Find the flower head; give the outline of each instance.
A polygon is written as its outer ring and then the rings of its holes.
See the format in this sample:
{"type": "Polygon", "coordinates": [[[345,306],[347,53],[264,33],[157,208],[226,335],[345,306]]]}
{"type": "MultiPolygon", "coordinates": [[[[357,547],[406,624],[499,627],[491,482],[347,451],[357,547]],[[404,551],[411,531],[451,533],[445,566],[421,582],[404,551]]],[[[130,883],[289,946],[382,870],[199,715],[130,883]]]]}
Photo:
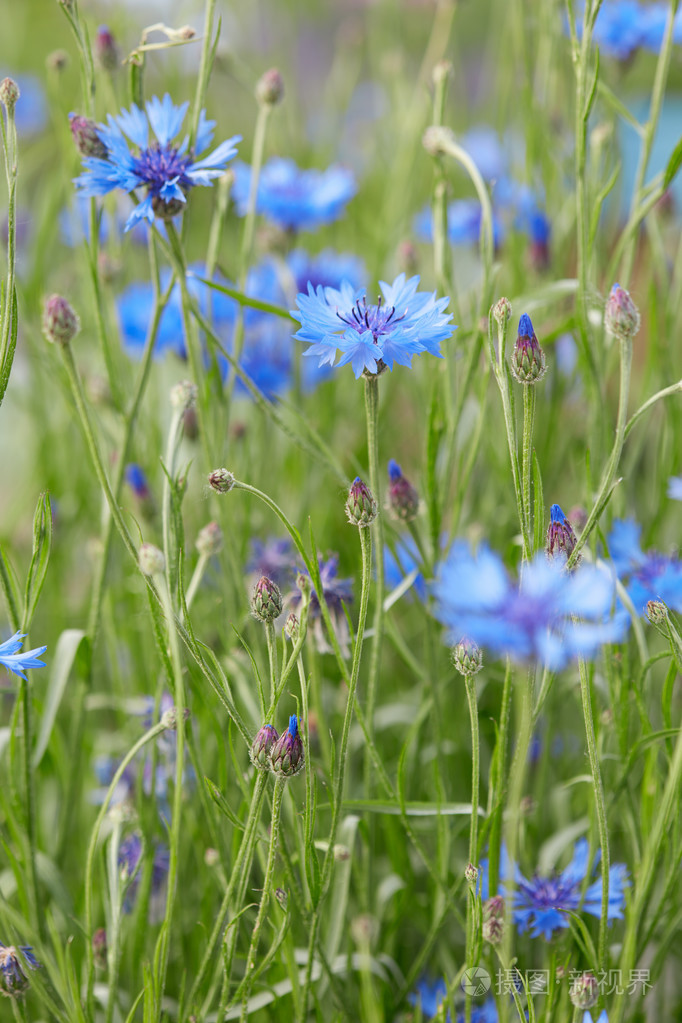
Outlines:
{"type": "Polygon", "coordinates": [[[547,557],[551,559],[557,558],[565,562],[571,555],[576,545],[576,537],[570,522],[564,515],[562,509],[558,504],[553,504],[550,510],[550,523],[547,531],[545,548],[547,557]]]}
{"type": "Polygon", "coordinates": [[[507,654],[519,661],[537,660],[552,670],[561,670],[574,656],[594,657],[602,644],[619,641],[623,635],[627,624],[624,615],[613,615],[614,581],[607,571],[586,565],[567,575],[561,566],[539,554],[525,569],[520,584],[510,580],[500,558],[485,545],[481,545],[475,555],[465,541],[456,541],[438,570],[433,592],[436,599],[435,614],[447,627],[447,642],[457,643],[463,635],[500,655],[507,654]]]}
{"type": "MultiPolygon", "coordinates": [[[[338,219],[342,214],[347,203],[356,194],[357,186],[352,171],[335,165],[324,171],[299,169],[293,159],[273,158],[263,166],[259,178],[256,202],[256,211],[263,214],[270,220],[285,230],[312,230],[338,219]]],[[[239,215],[243,216],[247,213],[252,171],[248,164],[238,163],[234,166],[235,178],[233,193],[239,215]]]]}
{"type": "Polygon", "coordinates": [[[252,614],[257,620],[264,624],[272,623],[282,613],[283,607],[282,595],[277,585],[269,578],[262,576],[256,584],[251,601],[252,614]]]}
{"type": "MultiPolygon", "coordinates": [[[[140,874],[139,868],[143,850],[142,837],[137,831],[124,838],[119,847],[118,858],[119,871],[124,879],[130,879],[123,907],[125,912],[131,912],[135,901],[139,884],[140,874]]],[[[153,856],[151,890],[152,898],[160,896],[169,869],[170,860],[168,847],[159,843],[155,848],[153,856]]]]}
{"type": "Polygon", "coordinates": [[[265,723],[260,729],[253,741],[250,750],[250,758],[254,766],[259,770],[268,772],[271,768],[270,756],[274,743],[280,738],[274,726],[265,723]]]}
{"type": "Polygon", "coordinates": [[[146,188],[147,194],[130,215],[125,226],[126,231],[143,218],[151,223],[157,215],[162,219],[170,219],[182,210],[188,193],[195,185],[210,186],[214,179],[221,176],[227,163],[236,153],[236,145],[242,137],[235,136],[221,143],[210,155],[198,160],[194,158],[203,153],[212,141],[215,122],[207,121],[202,110],[194,151],[190,150],[187,136],[179,145],[172,142],[179,133],[189,103],[176,107],[167,93],[161,100],[154,96],[146,103],[144,112],[134,104],[116,117],[109,115],[107,126],[99,125],[97,131],[100,140],[106,148],[106,157],[88,156],[82,160],[86,171],[74,180],[83,195],[92,197],[105,194],[117,188],[130,192],[137,188],[146,188]],[[135,154],[130,149],[126,137],[136,149],[135,154]],[[150,128],[157,138],[150,142],[150,128]]]}
{"type": "Polygon", "coordinates": [[[451,315],[444,314],[449,298],[436,299],[435,293],[418,292],[419,276],[407,279],[403,272],[391,284],[380,282],[382,294],[375,305],[368,305],[364,289],[356,290],[347,282],[343,282],[339,289],[308,286],[308,293],[297,295],[298,310],[291,315],[302,324],[294,338],[312,343],[303,355],[319,357],[319,364],[335,365],[337,350],[341,352],[338,367],[350,362],[357,379],[364,372],[373,375],[392,368],[394,363],[409,366],[414,355],[426,352],[441,357],[440,342],[452,336],[451,315]]]}
{"type": "Polygon", "coordinates": [[[292,552],[292,544],[289,538],[270,538],[265,542],[253,537],[250,542],[250,557],[245,568],[247,572],[252,573],[258,577],[266,576],[281,587],[293,582],[295,571],[295,564],[292,552]]]}
{"type": "Polygon", "coordinates": [[[9,672],[26,680],[25,671],[32,668],[44,667],[46,663],[38,659],[39,655],[43,654],[48,647],[44,646],[20,653],[23,639],[25,635],[18,631],[11,637],[0,645],[0,662],[9,672]]]}
{"type": "MultiPolygon", "coordinates": [[[[328,608],[333,627],[342,650],[347,652],[350,636],[344,606],[353,601],[352,588],[352,579],[348,578],[341,579],[337,578],[339,555],[331,554],[325,559],[319,557],[319,569],[323,595],[328,608]]],[[[333,651],[325,632],[318,595],[315,589],[311,587],[309,602],[308,613],[317,647],[320,652],[329,653],[333,651]]],[[[303,571],[293,598],[294,610],[298,611],[304,602],[304,594],[301,589],[301,583],[313,586],[307,571],[303,571]]]]}
{"type": "Polygon", "coordinates": [[[291,715],[287,730],[274,743],[271,750],[271,764],[273,772],[282,777],[291,778],[304,768],[304,755],[302,742],[298,729],[298,720],[296,715],[291,715]]]}
{"type": "Polygon", "coordinates": [[[425,601],[427,596],[426,582],[420,569],[421,563],[421,556],[413,536],[407,535],[402,539],[396,542],[393,550],[386,544],[384,551],[384,572],[386,585],[391,589],[395,589],[400,586],[408,576],[414,576],[409,588],[413,587],[419,600],[425,601]]]}
{"type": "Polygon", "coordinates": [[[346,505],[346,512],[348,520],[351,524],[364,528],[368,526],[376,519],[378,511],[377,503],[369,487],[357,476],[350,487],[346,505]]]}
{"type": "Polygon", "coordinates": [[[537,340],[531,320],[527,314],[523,314],[520,318],[517,337],[511,357],[511,370],[514,377],[518,382],[525,384],[534,384],[542,378],[546,371],[546,361],[544,353],[537,340]]]}
{"type": "Polygon", "coordinates": [[[619,578],[623,581],[635,610],[643,616],[646,612],[646,603],[651,600],[661,600],[671,609],[677,612],[682,611],[682,562],[677,557],[664,555],[654,550],[643,552],[640,545],[641,526],[631,519],[614,521],[608,540],[609,551],[619,578]]]}
{"type": "Polygon", "coordinates": [[[24,971],[24,964],[33,970],[41,967],[34,954],[31,946],[18,946],[23,958],[19,959],[16,946],[6,946],[0,942],[0,993],[9,996],[16,996],[25,990],[28,985],[28,980],[24,971]]]}
{"type": "Polygon", "coordinates": [[[408,523],[416,517],[419,509],[419,493],[403,474],[400,466],[395,460],[391,459],[388,464],[389,483],[388,504],[393,516],[408,523]]]}
{"type": "MultiPolygon", "coordinates": [[[[589,845],[586,839],[576,841],[572,861],[562,872],[553,877],[541,877],[537,874],[529,881],[515,867],[515,887],[513,899],[514,920],[521,933],[530,930],[532,937],[544,936],[549,941],[554,930],[569,928],[569,912],[576,912],[580,909],[600,918],[601,909],[602,883],[600,879],[591,883],[582,896],[583,882],[588,878],[589,856],[589,845]]],[[[620,862],[611,866],[609,872],[609,893],[608,920],[622,919],[625,902],[624,890],[629,885],[626,866],[620,862]]],[[[598,854],[592,867],[593,872],[599,859],[598,854]]]]}
{"type": "Polygon", "coordinates": [[[43,334],[49,342],[61,345],[66,345],[76,336],[80,329],[80,319],[67,299],[54,293],[46,299],[43,306],[42,323],[43,334]]]}
{"type": "Polygon", "coordinates": [[[614,284],[607,300],[604,315],[604,323],[606,330],[620,340],[629,340],[637,334],[640,326],[640,314],[628,291],[617,284],[614,284]]]}

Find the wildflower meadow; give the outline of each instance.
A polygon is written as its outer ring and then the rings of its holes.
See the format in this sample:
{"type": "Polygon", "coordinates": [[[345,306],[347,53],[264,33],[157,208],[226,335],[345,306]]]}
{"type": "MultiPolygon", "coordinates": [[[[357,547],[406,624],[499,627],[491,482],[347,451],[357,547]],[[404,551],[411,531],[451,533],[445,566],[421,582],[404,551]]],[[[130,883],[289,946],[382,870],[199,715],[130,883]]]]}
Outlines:
{"type": "Polygon", "coordinates": [[[0,105],[5,183],[0,185],[0,1023],[217,1023],[224,1020],[498,1023],[676,1023],[682,1016],[682,6],[675,0],[25,0],[1,5],[0,105]]]}

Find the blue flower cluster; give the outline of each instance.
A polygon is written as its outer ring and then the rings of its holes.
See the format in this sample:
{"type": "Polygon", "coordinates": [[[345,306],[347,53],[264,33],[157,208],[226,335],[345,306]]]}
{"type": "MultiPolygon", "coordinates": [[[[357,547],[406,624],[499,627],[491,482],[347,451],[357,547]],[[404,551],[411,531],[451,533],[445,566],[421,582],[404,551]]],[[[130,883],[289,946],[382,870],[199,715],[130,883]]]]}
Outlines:
{"type": "Polygon", "coordinates": [[[140,187],[146,188],[147,195],[135,208],[125,224],[126,231],[143,218],[151,223],[157,216],[168,220],[182,211],[188,192],[197,185],[208,186],[223,173],[228,161],[236,155],[236,146],[242,136],[235,136],[223,142],[209,155],[199,160],[194,159],[206,150],[212,142],[216,122],[206,120],[205,111],[201,112],[194,151],[190,151],[187,137],[178,145],[173,141],[179,133],[189,105],[187,101],[177,108],[167,93],[161,100],[154,96],[146,103],[144,112],[134,104],[116,117],[108,116],[108,126],[98,125],[97,133],[106,150],[106,157],[88,156],[83,158],[84,173],[74,180],[82,194],[89,197],[104,195],[117,188],[129,193],[140,187]],[[126,137],[137,149],[136,153],[131,152],[126,137]],[[150,142],[150,128],[157,140],[150,142]]]}
{"type": "Polygon", "coordinates": [[[337,367],[350,363],[357,379],[365,372],[376,375],[387,368],[392,370],[394,363],[410,367],[412,356],[426,352],[441,357],[440,342],[450,337],[455,329],[450,323],[452,316],[444,314],[449,298],[436,299],[436,294],[417,291],[419,276],[408,279],[402,272],[392,284],[380,282],[382,295],[376,304],[367,304],[365,289],[356,289],[346,280],[337,288],[308,285],[308,293],[297,295],[298,310],[290,313],[302,325],[293,337],[311,343],[304,356],[319,357],[319,365],[335,365],[337,352],[341,352],[337,367]]]}
{"type": "Polygon", "coordinates": [[[433,589],[436,616],[447,628],[447,641],[453,644],[466,637],[501,656],[508,655],[518,661],[537,661],[552,670],[559,670],[577,656],[593,658],[603,644],[619,641],[627,630],[627,616],[613,614],[615,583],[607,571],[591,566],[583,566],[568,574],[560,564],[539,555],[525,568],[519,585],[510,579],[500,558],[483,543],[475,554],[465,541],[456,541],[439,567],[433,589]]]}
{"type": "MultiPolygon", "coordinates": [[[[641,48],[656,53],[660,51],[671,6],[666,2],[642,3],[637,0],[604,0],[596,19],[593,35],[594,42],[604,54],[624,61],[628,59],[641,48]]],[[[678,11],[674,21],[673,39],[676,44],[682,43],[682,11],[678,11]]],[[[582,36],[582,21],[577,24],[578,36],[582,36]]]]}
{"type": "MultiPolygon", "coordinates": [[[[318,287],[326,285],[336,286],[348,280],[357,288],[365,277],[364,264],[356,257],[327,250],[314,257],[297,248],[284,259],[266,258],[249,271],[245,290],[248,295],[279,306],[289,305],[297,291],[310,283],[318,287]]],[[[286,320],[247,306],[244,311],[244,344],[240,365],[259,389],[269,397],[285,392],[293,385],[296,350],[291,340],[291,329],[286,320]]],[[[151,283],[133,283],[116,301],[124,347],[132,357],[141,356],[152,316],[154,293],[151,283]]],[[[189,290],[198,303],[203,316],[211,319],[213,328],[227,349],[231,348],[238,307],[237,302],[223,293],[210,288],[197,278],[206,277],[205,267],[192,265],[187,281],[189,290]]],[[[159,357],[169,350],[184,360],[186,355],[180,286],[176,284],[161,317],[154,354],[159,357]]],[[[329,369],[302,362],[301,382],[304,391],[311,391],[330,373],[329,369]]],[[[161,288],[167,287],[170,280],[169,271],[161,274],[161,288]]],[[[229,370],[226,360],[220,356],[219,363],[224,374],[229,370]]],[[[222,286],[229,283],[216,274],[213,279],[222,286]]],[[[248,394],[244,385],[238,382],[237,393],[248,394]]]]}
{"type": "Polygon", "coordinates": [[[44,646],[27,651],[21,652],[22,642],[25,635],[18,631],[12,637],[0,644],[0,663],[11,673],[26,680],[25,670],[46,666],[44,661],[37,659],[48,648],[44,646]]]}
{"type": "MultiPolygon", "coordinates": [[[[357,186],[353,173],[348,169],[334,165],[324,171],[299,169],[293,159],[273,158],[263,166],[259,178],[256,199],[256,210],[285,231],[314,230],[339,218],[343,213],[348,202],[356,194],[357,186]]],[[[233,192],[238,214],[242,216],[246,215],[251,186],[252,170],[247,164],[237,162],[234,166],[235,179],[233,192]]]]}

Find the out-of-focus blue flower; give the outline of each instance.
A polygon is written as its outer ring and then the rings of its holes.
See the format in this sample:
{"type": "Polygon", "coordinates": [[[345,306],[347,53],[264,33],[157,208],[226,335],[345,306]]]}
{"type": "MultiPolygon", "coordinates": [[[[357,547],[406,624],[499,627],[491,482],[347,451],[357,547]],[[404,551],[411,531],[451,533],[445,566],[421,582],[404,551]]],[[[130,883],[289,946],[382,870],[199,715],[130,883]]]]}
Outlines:
{"type": "MultiPolygon", "coordinates": [[[[406,577],[410,575],[419,567],[421,560],[414,538],[408,534],[394,545],[394,552],[386,545],[384,549],[384,573],[386,586],[392,590],[398,587],[406,577]]],[[[427,589],[423,574],[419,571],[411,587],[421,601],[426,601],[427,589]]]]}
{"type": "Polygon", "coordinates": [[[21,652],[22,642],[25,635],[18,630],[12,637],[0,644],[0,663],[11,673],[26,680],[25,671],[33,668],[44,667],[46,663],[37,658],[46,651],[47,647],[43,646],[27,651],[21,652]]]}
{"type": "Polygon", "coordinates": [[[130,463],[125,470],[125,480],[138,498],[145,499],[150,496],[150,492],[146,476],[141,466],[136,463],[130,463]]]}
{"type": "Polygon", "coordinates": [[[292,552],[292,542],[287,538],[270,538],[265,542],[253,537],[250,541],[250,556],[245,570],[258,578],[265,576],[270,579],[281,588],[293,584],[296,569],[295,562],[292,552]]]}
{"type": "Polygon", "coordinates": [[[83,157],[84,172],[74,181],[84,195],[89,197],[103,195],[117,188],[130,192],[139,187],[147,188],[147,195],[135,208],[125,224],[126,231],[143,218],[152,223],[156,215],[168,220],[182,211],[188,193],[195,185],[210,186],[215,178],[220,177],[230,159],[236,155],[236,145],[242,136],[235,136],[221,143],[211,155],[196,161],[195,156],[204,152],[212,142],[215,122],[208,121],[202,110],[194,151],[189,151],[187,137],[178,145],[174,144],[189,106],[187,102],[177,108],[167,93],[161,100],[154,96],[146,103],[144,112],[134,104],[116,117],[108,116],[108,126],[98,125],[98,136],[107,148],[107,158],[83,157]],[[137,154],[131,152],[126,137],[137,147],[137,154]],[[150,127],[157,140],[150,142],[150,127]]]}
{"type": "MultiPolygon", "coordinates": [[[[336,164],[323,171],[313,169],[301,170],[292,159],[273,158],[264,165],[260,173],[256,202],[256,211],[263,214],[274,223],[285,230],[312,230],[336,220],[343,214],[346,204],[356,194],[357,186],[353,172],[336,164]]],[[[251,179],[251,166],[239,162],[234,165],[235,180],[232,192],[240,217],[247,213],[251,179]]]]}
{"type": "Polygon", "coordinates": [[[311,256],[302,249],[298,248],[289,253],[286,259],[286,265],[296,285],[297,292],[306,291],[309,283],[315,288],[319,286],[338,288],[344,280],[356,288],[362,287],[366,279],[366,268],[363,260],[357,256],[326,249],[315,256],[311,256]]]}
{"type": "Polygon", "coordinates": [[[537,660],[552,670],[559,670],[577,656],[593,658],[602,644],[620,641],[627,627],[627,616],[613,615],[614,581],[607,571],[591,566],[581,566],[569,575],[555,562],[549,562],[540,553],[524,570],[520,585],[511,581],[500,558],[483,543],[474,555],[466,541],[456,541],[439,567],[433,589],[436,617],[447,626],[447,641],[452,645],[465,636],[500,655],[507,654],[519,661],[537,660]]]}
{"type": "Polygon", "coordinates": [[[479,125],[470,129],[459,139],[459,143],[474,161],[482,177],[488,182],[498,180],[507,173],[508,163],[506,155],[498,133],[495,129],[488,125],[479,125]]]}
{"type": "MultiPolygon", "coordinates": [[[[608,1016],[605,1008],[600,1014],[595,1023],[608,1023],[608,1016]]],[[[583,1023],[593,1023],[593,1019],[591,1013],[588,1011],[586,1011],[583,1018],[583,1023]]]]}
{"type": "MultiPolygon", "coordinates": [[[[127,914],[132,911],[138,891],[140,876],[139,869],[142,852],[142,837],[137,831],[124,838],[119,847],[118,858],[118,868],[124,876],[131,879],[126,892],[123,908],[127,914]]],[[[164,844],[158,844],[154,851],[152,871],[151,893],[152,899],[160,894],[169,870],[169,850],[164,844]]]]}
{"type": "Polygon", "coordinates": [[[682,477],[676,477],[674,476],[669,478],[668,485],[667,496],[672,499],[682,501],[682,477]]]}
{"type": "MultiPolygon", "coordinates": [[[[589,844],[585,838],[576,842],[571,863],[555,877],[547,878],[536,875],[529,881],[515,868],[515,886],[513,898],[514,920],[520,932],[530,931],[532,937],[544,936],[546,940],[550,940],[555,930],[569,928],[569,912],[576,912],[581,909],[599,918],[601,914],[602,882],[600,878],[588,886],[583,897],[582,893],[583,883],[588,877],[589,855],[589,844]]],[[[616,863],[609,868],[608,920],[622,919],[625,902],[624,889],[629,886],[627,870],[624,864],[616,863]]],[[[600,858],[598,854],[592,867],[593,873],[600,858]]]]}
{"type": "Polygon", "coordinates": [[[294,337],[312,343],[303,355],[319,358],[319,365],[334,365],[338,350],[341,354],[338,367],[350,362],[357,379],[365,370],[374,375],[387,368],[392,370],[394,363],[410,366],[413,355],[425,352],[441,357],[440,342],[450,337],[455,328],[450,325],[451,315],[444,313],[449,298],[436,299],[436,293],[418,292],[419,276],[408,279],[403,272],[391,284],[380,282],[382,295],[376,305],[367,305],[364,289],[356,290],[347,282],[342,283],[339,289],[308,286],[308,294],[299,294],[297,298],[298,311],[293,311],[291,315],[302,324],[294,337]]]}
{"type": "MultiPolygon", "coordinates": [[[[662,44],[669,11],[669,4],[663,2],[651,3],[640,3],[635,0],[605,0],[600,9],[594,27],[593,38],[594,42],[604,54],[624,61],[629,59],[638,49],[643,48],[658,53],[662,44]]],[[[678,44],[682,41],[682,18],[679,11],[675,18],[673,30],[673,41],[678,44]]],[[[576,25],[578,37],[582,38],[583,22],[579,17],[576,25]]]]}
{"type": "MultiPolygon", "coordinates": [[[[448,237],[452,245],[478,245],[480,237],[482,212],[480,202],[476,199],[460,199],[449,203],[447,211],[448,237]]],[[[414,232],[420,240],[429,242],[433,241],[433,221],[431,208],[427,206],[414,218],[414,232]]],[[[500,245],[504,236],[504,230],[501,220],[493,209],[493,240],[496,248],[500,245]]]]}
{"type": "MultiPolygon", "coordinates": [[[[318,557],[319,569],[323,595],[328,608],[333,627],[342,650],[347,653],[350,636],[343,606],[350,604],[353,599],[351,578],[337,578],[339,555],[332,552],[326,559],[318,557]]],[[[318,594],[313,586],[311,590],[308,615],[317,647],[320,652],[331,653],[333,650],[325,633],[318,594]]],[[[294,611],[298,612],[302,603],[302,593],[296,585],[292,601],[294,611]]],[[[300,573],[305,577],[310,578],[306,569],[299,569],[300,573]]]]}
{"type": "Polygon", "coordinates": [[[578,358],[578,348],[573,335],[566,333],[557,337],[554,347],[555,361],[558,370],[561,375],[565,377],[571,377],[576,369],[578,358]]]}
{"type": "MultiPolygon", "coordinates": [[[[20,994],[29,984],[23,968],[23,963],[17,954],[16,946],[6,946],[0,942],[0,977],[3,990],[0,993],[11,995],[20,994]]],[[[18,946],[29,968],[33,970],[42,967],[35,955],[31,946],[18,946]]]]}
{"type": "Polygon", "coordinates": [[[17,132],[20,136],[34,135],[43,130],[47,121],[47,106],[43,87],[38,77],[32,74],[23,72],[18,75],[17,74],[0,71],[0,80],[10,76],[19,88],[20,95],[14,110],[14,115],[17,132]]]}
{"type": "MultiPolygon", "coordinates": [[[[447,987],[443,978],[432,981],[422,977],[417,983],[415,991],[408,996],[408,1001],[413,1005],[420,1005],[422,1014],[426,1018],[435,1018],[447,994],[447,987]]],[[[498,1023],[498,1015],[495,1002],[492,998],[488,998],[482,1005],[472,1005],[471,1018],[472,1023],[498,1023]]],[[[456,1023],[464,1023],[465,1017],[464,1013],[457,1013],[456,1023]]],[[[452,1020],[449,1010],[445,1019],[452,1020]]]]}
{"type": "Polygon", "coordinates": [[[619,578],[624,583],[635,610],[644,616],[646,612],[645,604],[650,600],[662,600],[671,609],[678,612],[682,611],[682,562],[675,557],[668,557],[656,551],[642,552],[640,544],[641,526],[631,519],[614,521],[608,540],[609,551],[619,578]]]}

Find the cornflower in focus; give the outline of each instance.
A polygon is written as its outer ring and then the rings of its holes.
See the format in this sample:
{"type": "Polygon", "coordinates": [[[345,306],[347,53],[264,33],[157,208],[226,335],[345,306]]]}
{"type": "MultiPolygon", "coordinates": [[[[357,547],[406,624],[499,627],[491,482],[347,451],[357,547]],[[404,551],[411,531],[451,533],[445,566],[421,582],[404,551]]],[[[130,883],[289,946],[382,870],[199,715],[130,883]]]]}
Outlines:
{"type": "Polygon", "coordinates": [[[229,160],[236,155],[236,145],[242,136],[235,136],[221,143],[209,156],[197,161],[194,157],[204,152],[212,142],[216,122],[206,120],[205,111],[201,111],[195,147],[190,151],[187,137],[178,145],[174,144],[189,106],[187,101],[177,108],[167,93],[161,100],[154,96],[146,103],[144,112],[134,104],[116,117],[108,116],[108,126],[97,125],[97,133],[107,152],[106,157],[90,156],[83,157],[84,173],[74,180],[82,194],[91,197],[103,195],[117,188],[130,192],[139,187],[146,187],[146,197],[136,206],[125,225],[126,232],[143,218],[152,223],[155,218],[170,219],[178,214],[186,203],[188,193],[195,185],[210,186],[213,180],[221,176],[229,160]],[[126,137],[137,149],[137,153],[131,152],[126,137]],[[156,141],[150,141],[150,127],[156,137],[156,141]]]}
{"type": "MultiPolygon", "coordinates": [[[[13,946],[6,946],[0,942],[0,993],[9,996],[16,996],[22,993],[28,986],[28,980],[23,968],[23,963],[17,954],[17,948],[13,946]]],[[[18,946],[27,966],[33,970],[38,969],[41,965],[36,958],[31,946],[18,946]]]]}
{"type": "Polygon", "coordinates": [[[667,556],[656,551],[643,552],[640,545],[641,526],[632,519],[614,521],[612,529],[607,538],[608,548],[617,574],[625,586],[635,611],[642,615],[646,614],[646,603],[651,600],[661,600],[671,609],[678,612],[682,611],[682,562],[674,556],[667,556]]]}
{"type": "Polygon", "coordinates": [[[27,651],[21,652],[22,641],[25,635],[18,631],[12,637],[0,644],[0,663],[11,673],[26,680],[25,670],[46,666],[44,662],[37,658],[46,651],[47,647],[43,646],[27,651]]]}
{"type": "MultiPolygon", "coordinates": [[[[332,166],[324,171],[299,169],[293,159],[273,158],[264,165],[260,173],[256,198],[256,212],[263,214],[271,221],[283,229],[288,231],[313,230],[324,224],[331,223],[342,215],[348,202],[356,194],[357,186],[352,171],[339,166],[332,166]]],[[[247,213],[251,181],[251,166],[237,162],[234,167],[235,178],[233,194],[239,216],[243,216],[247,213]]]]}
{"type": "Polygon", "coordinates": [[[391,285],[380,281],[382,294],[376,305],[368,305],[364,289],[356,290],[347,282],[342,283],[339,289],[308,286],[308,293],[297,295],[298,310],[290,314],[302,324],[294,337],[312,344],[303,354],[319,358],[319,365],[334,365],[338,350],[341,354],[337,367],[350,362],[357,379],[364,373],[375,375],[387,368],[392,370],[394,363],[409,366],[414,355],[426,352],[441,357],[440,342],[450,337],[455,329],[450,323],[452,316],[444,314],[449,298],[436,299],[436,293],[418,292],[419,276],[407,278],[402,272],[391,285]]]}
{"type": "Polygon", "coordinates": [[[466,542],[457,540],[439,567],[433,589],[436,616],[447,628],[447,643],[455,644],[463,635],[500,656],[507,655],[518,661],[539,661],[551,670],[560,670],[574,657],[594,658],[602,644],[620,641],[627,627],[627,616],[612,614],[615,585],[607,571],[591,566],[581,567],[567,575],[561,566],[539,554],[524,569],[520,584],[510,580],[501,559],[483,543],[474,555],[466,542]]]}
{"type": "MultiPolygon", "coordinates": [[[[532,937],[544,936],[549,941],[556,930],[569,928],[571,912],[576,912],[581,909],[597,918],[601,917],[602,882],[600,878],[588,886],[583,897],[583,883],[588,877],[589,855],[589,844],[585,838],[576,842],[572,861],[558,876],[548,878],[536,875],[529,881],[515,867],[514,874],[515,889],[512,903],[515,922],[521,934],[529,929],[532,937]]],[[[626,866],[621,863],[614,863],[609,870],[608,920],[622,919],[625,902],[624,889],[629,886],[626,866]]],[[[593,872],[599,860],[599,853],[592,867],[593,872]]]]}

